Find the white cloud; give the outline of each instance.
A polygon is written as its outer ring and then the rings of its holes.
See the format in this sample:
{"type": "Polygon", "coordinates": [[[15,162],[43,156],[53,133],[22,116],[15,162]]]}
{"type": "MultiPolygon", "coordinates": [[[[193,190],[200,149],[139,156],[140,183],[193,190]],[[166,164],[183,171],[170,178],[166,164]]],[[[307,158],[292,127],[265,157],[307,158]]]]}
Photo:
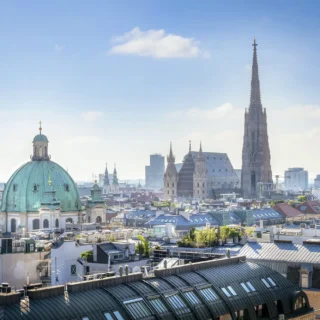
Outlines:
{"type": "Polygon", "coordinates": [[[103,114],[102,112],[94,111],[87,111],[89,112],[85,112],[81,113],[81,117],[83,120],[93,122],[99,119],[103,114]]]}
{"type": "Polygon", "coordinates": [[[230,103],[228,102],[220,106],[213,108],[192,108],[188,109],[185,111],[180,110],[174,111],[168,114],[167,116],[169,119],[173,119],[183,117],[194,120],[210,120],[221,119],[228,115],[229,114],[235,111],[234,106],[230,103]]]}
{"type": "Polygon", "coordinates": [[[121,36],[118,36],[113,39],[115,43],[120,43],[113,46],[109,52],[112,54],[147,56],[157,58],[190,58],[201,57],[206,58],[210,57],[210,53],[200,49],[199,42],[192,38],[185,38],[181,36],[173,34],[166,34],[165,29],[155,30],[151,29],[144,32],[137,27],[121,36]]]}

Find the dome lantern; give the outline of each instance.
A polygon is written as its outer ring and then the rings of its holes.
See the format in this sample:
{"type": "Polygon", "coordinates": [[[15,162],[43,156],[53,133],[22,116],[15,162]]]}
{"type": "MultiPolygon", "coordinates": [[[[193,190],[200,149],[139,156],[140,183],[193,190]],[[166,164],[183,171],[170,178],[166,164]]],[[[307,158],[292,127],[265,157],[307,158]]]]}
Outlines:
{"type": "Polygon", "coordinates": [[[50,160],[50,156],[48,154],[48,144],[49,142],[46,136],[42,134],[42,124],[40,120],[39,124],[40,124],[39,130],[39,134],[34,137],[33,142],[33,152],[32,161],[46,161],[50,160]]]}

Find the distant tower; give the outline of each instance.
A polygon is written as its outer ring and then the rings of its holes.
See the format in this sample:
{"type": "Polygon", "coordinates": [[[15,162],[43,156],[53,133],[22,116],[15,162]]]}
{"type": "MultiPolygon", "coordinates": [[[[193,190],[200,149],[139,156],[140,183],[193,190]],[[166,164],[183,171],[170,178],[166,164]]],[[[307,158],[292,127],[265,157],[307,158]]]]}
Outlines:
{"type": "Polygon", "coordinates": [[[266,109],[262,107],[261,101],[259,76],[258,71],[257,48],[256,40],[254,39],[253,48],[253,60],[252,69],[251,92],[249,111],[246,108],[245,116],[244,134],[242,156],[242,165],[241,180],[243,195],[246,198],[256,198],[262,195],[266,191],[270,191],[273,189],[271,165],[270,164],[270,153],[267,129],[267,118],[266,109]]]}
{"type": "Polygon", "coordinates": [[[195,199],[203,200],[207,198],[207,176],[206,161],[202,151],[202,146],[200,141],[200,147],[198,155],[196,159],[195,166],[195,168],[193,176],[193,194],[195,199]]]}
{"type": "Polygon", "coordinates": [[[178,173],[175,164],[175,158],[172,151],[172,145],[170,142],[170,152],[168,156],[167,157],[167,166],[166,170],[164,174],[164,195],[165,199],[169,200],[173,200],[177,195],[178,175],[178,173]]]}
{"type": "Polygon", "coordinates": [[[192,198],[193,196],[193,175],[195,167],[195,165],[192,154],[191,149],[191,141],[189,141],[189,152],[186,156],[183,162],[183,164],[179,172],[178,189],[178,195],[179,197],[183,197],[192,198]]]}
{"type": "Polygon", "coordinates": [[[109,190],[110,184],[108,171],[107,166],[107,162],[106,165],[104,177],[103,192],[105,194],[107,194],[109,190]]]}
{"type": "Polygon", "coordinates": [[[111,188],[112,192],[116,193],[119,192],[119,186],[118,179],[117,175],[116,164],[114,164],[113,179],[111,188]]]}

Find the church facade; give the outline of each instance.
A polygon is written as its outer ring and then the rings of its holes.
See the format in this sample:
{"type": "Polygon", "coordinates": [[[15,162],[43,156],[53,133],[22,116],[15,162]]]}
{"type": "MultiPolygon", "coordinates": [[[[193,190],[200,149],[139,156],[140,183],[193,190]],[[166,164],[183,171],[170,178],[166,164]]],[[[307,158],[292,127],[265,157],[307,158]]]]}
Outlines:
{"type": "Polygon", "coordinates": [[[273,191],[272,173],[270,161],[270,153],[267,126],[267,116],[266,109],[262,107],[260,89],[260,83],[259,78],[256,40],[254,40],[253,47],[252,79],[251,82],[251,93],[249,109],[246,109],[245,113],[244,136],[243,140],[242,159],[241,186],[244,198],[259,198],[273,191]]]}
{"type": "Polygon", "coordinates": [[[117,174],[116,165],[114,165],[114,170],[112,176],[112,182],[110,183],[109,175],[107,165],[106,163],[106,167],[104,177],[103,189],[103,194],[107,194],[111,193],[111,194],[115,193],[119,193],[120,191],[119,187],[119,183],[117,174]]]}
{"type": "Polygon", "coordinates": [[[177,165],[172,151],[172,147],[170,144],[170,152],[167,158],[167,167],[164,176],[164,198],[172,200],[177,197],[186,198],[192,198],[202,200],[208,198],[214,198],[216,192],[231,192],[240,189],[240,181],[226,153],[203,152],[201,144],[198,152],[191,150],[191,145],[189,142],[189,152],[184,158],[184,160],[180,170],[177,170],[177,165]]]}
{"type": "Polygon", "coordinates": [[[14,172],[6,184],[3,195],[0,216],[0,227],[3,232],[16,232],[29,231],[41,229],[65,228],[67,223],[78,223],[82,207],[77,187],[71,176],[60,166],[51,160],[48,151],[49,140],[42,132],[41,124],[40,123],[39,134],[34,137],[33,142],[33,153],[30,161],[23,165],[14,172]]]}

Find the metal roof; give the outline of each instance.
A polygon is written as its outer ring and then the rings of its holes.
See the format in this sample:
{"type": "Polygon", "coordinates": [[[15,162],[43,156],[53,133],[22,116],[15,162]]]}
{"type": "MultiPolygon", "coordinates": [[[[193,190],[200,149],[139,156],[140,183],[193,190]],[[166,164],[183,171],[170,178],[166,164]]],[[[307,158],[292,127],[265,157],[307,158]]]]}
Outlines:
{"type": "Polygon", "coordinates": [[[124,320],[133,319],[142,320],[160,319],[164,320],[179,319],[213,319],[223,315],[246,309],[251,319],[256,319],[254,306],[267,304],[271,319],[277,319],[278,313],[274,301],[281,301],[286,314],[292,314],[293,299],[294,295],[300,294],[300,289],[278,273],[267,267],[253,263],[240,261],[245,257],[224,259],[197,264],[181,266],[164,270],[160,272],[163,276],[148,278],[139,281],[119,284],[114,286],[109,286],[77,293],[71,293],[65,292],[65,296],[60,296],[38,300],[23,300],[18,304],[3,306],[0,315],[0,319],[40,319],[53,320],[57,319],[66,320],[87,318],[91,320],[106,319],[104,313],[109,312],[112,316],[117,311],[124,320]],[[245,291],[241,283],[250,283],[255,290],[249,292],[245,291]],[[262,279],[270,279],[276,284],[267,288],[262,279]],[[234,295],[226,296],[224,288],[235,291],[234,295]]]}
{"type": "Polygon", "coordinates": [[[247,259],[260,260],[269,260],[285,262],[309,263],[320,264],[320,245],[303,245],[287,243],[247,243],[240,251],[239,255],[245,255],[247,259]]]}

